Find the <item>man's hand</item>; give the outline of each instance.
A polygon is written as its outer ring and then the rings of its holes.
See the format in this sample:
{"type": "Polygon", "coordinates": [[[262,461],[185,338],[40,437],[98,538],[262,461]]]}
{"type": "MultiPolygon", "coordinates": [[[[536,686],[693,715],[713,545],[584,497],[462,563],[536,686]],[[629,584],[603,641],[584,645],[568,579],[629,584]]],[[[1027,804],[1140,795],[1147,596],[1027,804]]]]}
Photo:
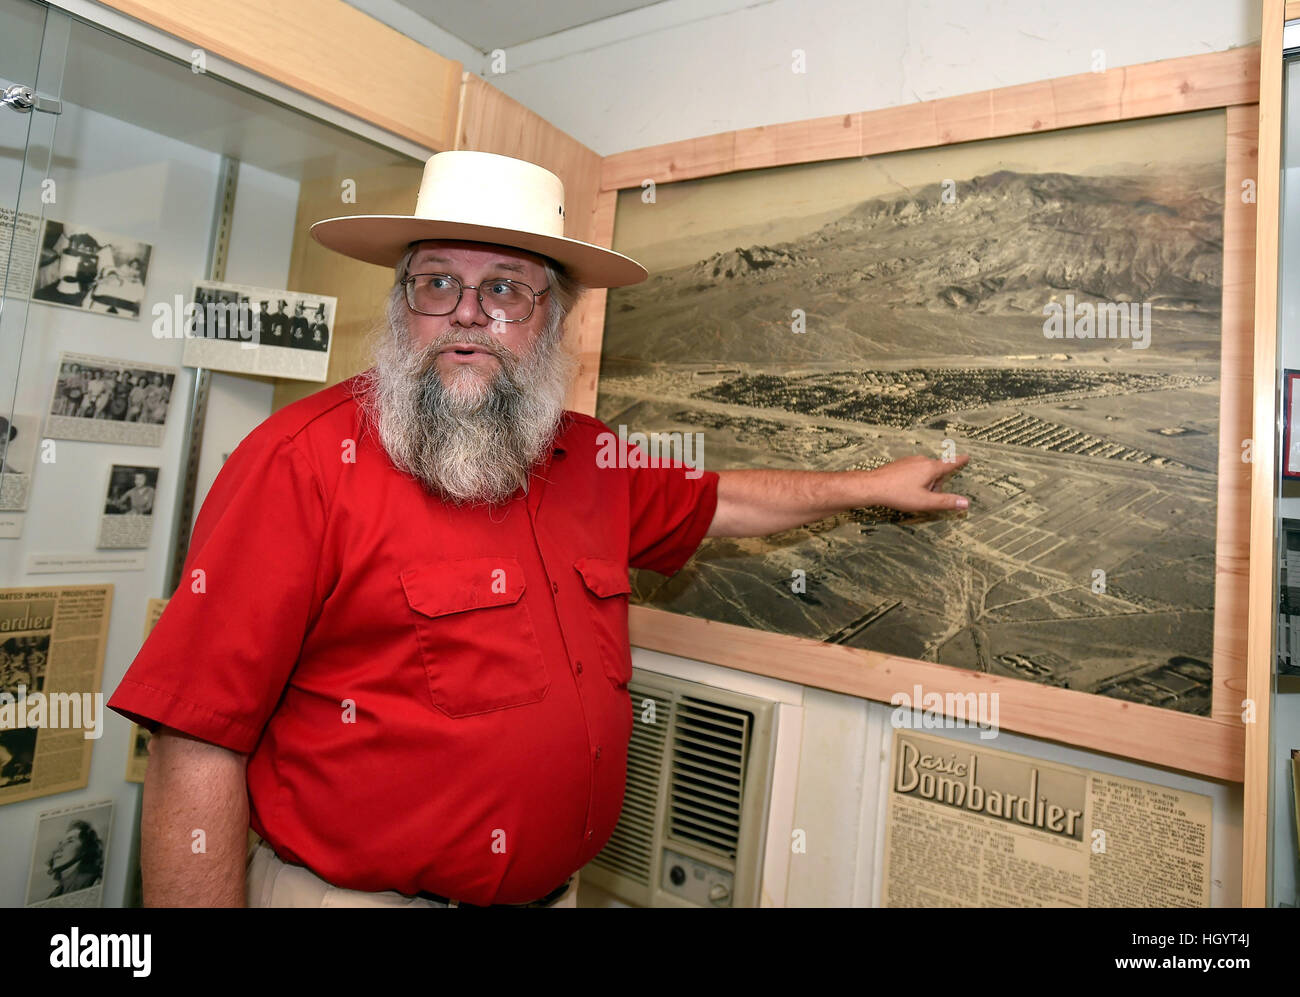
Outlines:
{"type": "Polygon", "coordinates": [[[970,503],[967,497],[942,491],[946,480],[969,462],[969,455],[957,455],[951,462],[916,456],[907,457],[870,471],[823,472],[744,470],[719,472],[718,505],[707,535],[739,537],[764,536],[805,524],[850,509],[869,506],[884,506],[904,512],[931,512],[966,509],[970,503]]]}
{"type": "Polygon", "coordinates": [[[886,500],[869,504],[884,505],[903,512],[926,512],[968,508],[969,501],[966,496],[944,492],[942,488],[948,478],[968,463],[970,455],[958,455],[950,463],[917,455],[913,455],[887,464],[870,473],[875,476],[875,486],[886,496],[886,500]]]}

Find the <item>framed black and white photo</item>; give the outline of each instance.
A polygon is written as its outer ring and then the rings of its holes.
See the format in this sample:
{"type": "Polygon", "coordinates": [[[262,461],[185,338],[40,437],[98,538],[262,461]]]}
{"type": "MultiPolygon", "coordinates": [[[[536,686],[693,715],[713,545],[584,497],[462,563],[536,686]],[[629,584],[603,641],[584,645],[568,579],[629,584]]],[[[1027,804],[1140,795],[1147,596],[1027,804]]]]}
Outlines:
{"type": "Polygon", "coordinates": [[[29,907],[102,907],[104,871],[112,824],[113,805],[112,800],[42,812],[38,818],[25,905],[29,907]]]}
{"type": "Polygon", "coordinates": [[[47,219],[42,230],[40,251],[31,296],[34,301],[133,319],[139,316],[146,289],[153,247],[139,240],[82,225],[47,219]]]}
{"type": "Polygon", "coordinates": [[[98,530],[97,547],[103,549],[147,548],[151,535],[159,468],[154,466],[122,465],[112,464],[98,530]]]}
{"type": "Polygon", "coordinates": [[[154,446],[161,445],[178,370],[174,367],[74,353],[62,353],[46,419],[45,435],[50,438],[154,446]]]}
{"type": "Polygon", "coordinates": [[[168,314],[177,310],[174,305],[155,304],[154,336],[179,335],[167,325],[179,321],[186,342],[182,358],[183,365],[240,373],[322,382],[326,381],[337,303],[335,297],[244,285],[204,281],[195,284],[190,303],[182,302],[179,317],[168,314]]]}

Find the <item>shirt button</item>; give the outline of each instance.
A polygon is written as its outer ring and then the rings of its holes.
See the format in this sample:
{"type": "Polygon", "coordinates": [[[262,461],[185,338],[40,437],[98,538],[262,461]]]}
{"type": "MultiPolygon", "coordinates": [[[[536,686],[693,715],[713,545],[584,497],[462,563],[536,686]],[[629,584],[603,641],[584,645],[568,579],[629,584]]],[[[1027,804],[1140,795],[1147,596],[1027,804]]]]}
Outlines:
{"type": "Polygon", "coordinates": [[[602,750],[600,746],[597,746],[595,753],[595,758],[598,762],[601,756],[601,750],[602,750]]]}
{"type": "Polygon", "coordinates": [[[558,593],[558,583],[556,582],[552,582],[552,586],[553,592],[558,593]]]}
{"type": "Polygon", "coordinates": [[[577,674],[582,674],[583,668],[581,661],[576,661],[575,664],[577,674]]]}
{"type": "Polygon", "coordinates": [[[586,835],[586,839],[589,840],[593,837],[593,831],[591,830],[587,830],[586,835]]]}

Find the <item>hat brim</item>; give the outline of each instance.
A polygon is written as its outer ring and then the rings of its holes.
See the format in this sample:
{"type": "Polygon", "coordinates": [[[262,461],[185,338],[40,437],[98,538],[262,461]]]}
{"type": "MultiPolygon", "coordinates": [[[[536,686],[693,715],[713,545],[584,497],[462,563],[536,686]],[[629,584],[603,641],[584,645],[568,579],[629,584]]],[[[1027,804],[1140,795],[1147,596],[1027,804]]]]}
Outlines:
{"type": "Polygon", "coordinates": [[[588,288],[610,288],[631,285],[645,280],[648,274],[645,267],[622,254],[577,240],[503,228],[398,215],[364,215],[332,218],[316,222],[310,229],[312,237],[325,247],[355,259],[382,266],[395,267],[412,242],[437,239],[476,241],[512,247],[544,255],[564,265],[571,275],[588,288]]]}

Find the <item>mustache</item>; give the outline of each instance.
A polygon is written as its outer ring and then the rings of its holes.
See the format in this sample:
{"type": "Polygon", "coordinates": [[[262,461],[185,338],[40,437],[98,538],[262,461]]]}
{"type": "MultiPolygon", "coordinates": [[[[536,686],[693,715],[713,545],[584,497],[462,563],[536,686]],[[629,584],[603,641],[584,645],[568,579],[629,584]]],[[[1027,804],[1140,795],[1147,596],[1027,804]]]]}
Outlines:
{"type": "Polygon", "coordinates": [[[453,327],[443,334],[435,338],[418,350],[414,358],[414,367],[419,375],[427,374],[441,351],[448,346],[461,343],[482,347],[484,351],[497,358],[505,371],[512,372],[517,368],[520,361],[519,356],[486,332],[476,330],[453,327]]]}

